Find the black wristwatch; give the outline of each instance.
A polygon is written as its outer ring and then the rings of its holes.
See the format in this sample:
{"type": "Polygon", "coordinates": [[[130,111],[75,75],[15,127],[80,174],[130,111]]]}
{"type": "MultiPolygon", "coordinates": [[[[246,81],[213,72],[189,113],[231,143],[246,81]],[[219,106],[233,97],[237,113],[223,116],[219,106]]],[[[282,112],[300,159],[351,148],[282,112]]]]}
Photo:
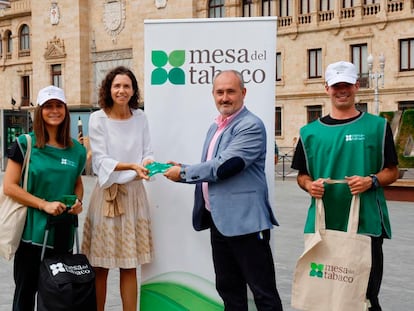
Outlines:
{"type": "Polygon", "coordinates": [[[370,176],[372,180],[371,190],[375,190],[380,187],[380,186],[377,176],[375,174],[371,174],[370,176]]]}

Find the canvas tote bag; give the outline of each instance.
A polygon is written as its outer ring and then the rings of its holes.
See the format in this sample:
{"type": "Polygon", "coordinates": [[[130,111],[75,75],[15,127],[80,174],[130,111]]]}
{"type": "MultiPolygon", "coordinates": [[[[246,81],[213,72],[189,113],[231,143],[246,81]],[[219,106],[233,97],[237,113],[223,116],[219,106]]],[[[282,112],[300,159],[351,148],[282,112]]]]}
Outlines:
{"type": "Polygon", "coordinates": [[[305,246],[304,251],[297,262],[293,280],[291,301],[292,307],[300,310],[331,311],[360,311],[367,310],[368,306],[366,295],[371,266],[371,239],[367,236],[357,234],[359,215],[360,200],[359,196],[353,196],[349,216],[347,232],[326,229],[324,208],[322,200],[316,200],[317,205],[315,221],[315,234],[305,234],[305,246]]]}
{"type": "MultiPolygon", "coordinates": [[[[26,221],[27,207],[15,201],[10,197],[5,195],[3,191],[3,184],[0,187],[0,256],[8,260],[12,259],[19,245],[26,221]]],[[[26,134],[25,134],[27,141],[27,149],[22,166],[22,172],[25,171],[23,182],[23,188],[27,191],[27,183],[31,150],[31,136],[26,134]]]]}

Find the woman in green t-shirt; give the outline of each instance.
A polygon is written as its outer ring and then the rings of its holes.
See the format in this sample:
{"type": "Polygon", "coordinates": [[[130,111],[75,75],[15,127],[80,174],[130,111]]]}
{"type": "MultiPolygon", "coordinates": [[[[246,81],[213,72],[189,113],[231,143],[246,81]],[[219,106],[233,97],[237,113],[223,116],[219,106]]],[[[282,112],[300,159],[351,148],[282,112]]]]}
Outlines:
{"type": "MultiPolygon", "coordinates": [[[[13,305],[13,310],[34,310],[34,303],[38,285],[40,258],[46,223],[49,216],[69,219],[73,215],[79,214],[82,210],[83,185],[81,175],[86,159],[86,149],[79,143],[70,137],[70,117],[63,90],[54,86],[49,86],[40,90],[37,99],[38,104],[35,109],[33,126],[34,132],[30,133],[32,144],[28,176],[27,191],[21,187],[22,164],[27,148],[26,135],[19,136],[8,151],[8,161],[3,184],[5,194],[28,207],[27,216],[22,238],[14,259],[14,269],[15,291],[13,305]],[[76,197],[67,213],[67,207],[62,198],[66,195],[75,195],[76,197]]],[[[52,228],[47,243],[46,257],[57,253],[70,252],[73,246],[73,226],[69,224],[52,228]]]]}

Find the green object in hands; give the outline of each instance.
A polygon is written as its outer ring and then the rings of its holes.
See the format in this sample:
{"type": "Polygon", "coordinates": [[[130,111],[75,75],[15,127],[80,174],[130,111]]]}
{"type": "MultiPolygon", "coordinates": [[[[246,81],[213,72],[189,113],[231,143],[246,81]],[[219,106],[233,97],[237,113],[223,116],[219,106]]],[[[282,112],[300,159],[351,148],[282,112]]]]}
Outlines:
{"type": "Polygon", "coordinates": [[[76,195],[63,195],[61,199],[61,202],[65,204],[67,208],[68,209],[69,209],[76,203],[77,197],[76,195]]]}
{"type": "Polygon", "coordinates": [[[163,173],[169,168],[172,166],[173,166],[173,164],[161,163],[157,162],[153,162],[149,164],[144,167],[149,170],[148,176],[150,176],[150,177],[158,173],[163,173]]]}

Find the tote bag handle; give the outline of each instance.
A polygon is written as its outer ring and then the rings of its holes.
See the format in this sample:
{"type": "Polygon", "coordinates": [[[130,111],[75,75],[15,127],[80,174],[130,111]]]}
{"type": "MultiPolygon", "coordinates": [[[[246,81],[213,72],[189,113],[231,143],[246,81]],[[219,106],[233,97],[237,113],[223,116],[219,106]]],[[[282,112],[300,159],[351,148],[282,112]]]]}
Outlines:
{"type": "MultiPolygon", "coordinates": [[[[359,222],[360,199],[359,195],[354,195],[352,198],[348,222],[347,232],[352,233],[357,233],[359,222]]],[[[325,211],[322,199],[316,199],[315,232],[326,229],[325,216],[325,211]]],[[[345,180],[338,180],[326,179],[325,183],[331,184],[346,183],[348,182],[345,180]]]]}
{"type": "Polygon", "coordinates": [[[27,148],[22,166],[22,173],[24,169],[25,171],[23,181],[23,190],[24,188],[27,192],[28,175],[29,169],[29,164],[30,160],[32,143],[31,142],[31,137],[29,134],[25,134],[27,142],[27,148]]]}

